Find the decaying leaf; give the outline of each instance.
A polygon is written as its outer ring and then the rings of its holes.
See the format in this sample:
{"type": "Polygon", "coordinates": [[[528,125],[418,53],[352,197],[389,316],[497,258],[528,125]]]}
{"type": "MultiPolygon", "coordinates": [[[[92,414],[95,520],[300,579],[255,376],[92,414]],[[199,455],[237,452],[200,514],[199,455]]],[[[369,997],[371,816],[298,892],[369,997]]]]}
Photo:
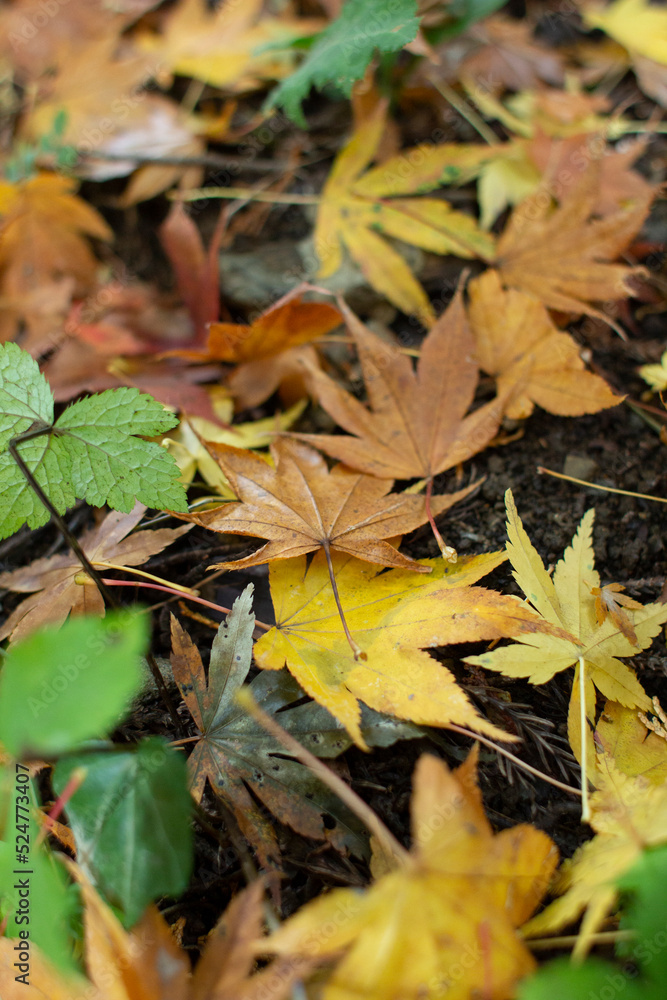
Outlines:
{"type": "Polygon", "coordinates": [[[87,978],[66,978],[43,957],[31,941],[29,984],[15,981],[16,942],[4,937],[0,938],[0,973],[4,1000],[164,1000],[256,1000],[270,990],[272,998],[279,1000],[289,995],[295,982],[304,977],[314,964],[312,960],[280,959],[255,972],[257,939],[261,937],[263,924],[262,883],[258,880],[235,897],[208,937],[193,975],[187,951],[181,949],[164,918],[156,907],[150,906],[139,923],[129,932],[125,931],[115,915],[99,897],[79,867],[70,862],[68,867],[79,883],[84,903],[85,958],[87,978]]]}
{"type": "MultiPolygon", "coordinates": [[[[543,684],[558,672],[576,666],[568,724],[568,735],[575,754],[581,759],[581,731],[579,689],[579,657],[583,658],[585,674],[585,710],[588,721],[594,724],[596,691],[625,706],[651,710],[651,702],[632,669],[618,659],[636,654],[638,648],[647,648],[667,619],[667,605],[650,604],[630,613],[637,638],[637,646],[625,636],[622,629],[610,617],[600,626],[596,620],[595,600],[590,587],[600,587],[599,575],[595,569],[592,543],[593,509],[586,513],[572,542],[550,577],[522,525],[509,489],[506,495],[508,519],[508,553],[515,579],[541,619],[570,633],[570,639],[537,632],[520,636],[517,644],[497,649],[492,652],[468,658],[467,662],[516,677],[526,677],[532,684],[543,684]]],[[[589,761],[594,761],[592,731],[588,730],[589,761]]]]}
{"type": "MultiPolygon", "coordinates": [[[[244,558],[219,564],[225,568],[242,568],[312,552],[319,548],[351,554],[373,563],[428,572],[427,568],[399,551],[386,540],[413,530],[427,520],[424,497],[389,493],[392,482],[354,472],[340,464],[330,471],[319,454],[301,442],[279,437],[270,447],[275,468],[255,453],[222,444],[211,443],[209,447],[241,502],[177,516],[218,532],[266,538],[268,542],[257,551],[244,558]]],[[[432,498],[432,509],[437,514],[447,509],[470,492],[471,488],[432,498]]]]}
{"type": "MultiPolygon", "coordinates": [[[[15,642],[43,625],[62,625],[69,613],[104,616],[104,601],[94,583],[78,584],[75,579],[81,572],[81,564],[75,555],[69,551],[64,554],[41,558],[17,570],[0,574],[0,586],[12,591],[31,594],[8,617],[0,630],[0,640],[10,636],[15,642]]],[[[114,566],[139,566],[171,544],[179,537],[190,529],[191,524],[179,528],[133,531],[145,513],[146,507],[137,502],[129,515],[112,510],[98,526],[87,530],[81,535],[80,544],[93,565],[101,570],[114,566]]]]}
{"type": "Polygon", "coordinates": [[[557,851],[547,835],[526,824],[494,834],[484,812],[476,778],[477,751],[473,751],[464,764],[452,773],[438,758],[422,755],[415,772],[412,805],[413,848],[405,863],[384,875],[364,894],[347,889],[337,889],[307,904],[258,946],[258,951],[319,959],[345,952],[325,986],[322,1000],[433,1000],[445,996],[450,1000],[468,1000],[473,996],[503,999],[512,995],[515,982],[534,968],[535,962],[516,931],[540,903],[557,859],[557,851]]]}
{"type": "MultiPolygon", "coordinates": [[[[367,842],[358,820],[307,768],[287,755],[284,749],[236,703],[236,694],[245,681],[251,665],[253,624],[252,584],[247,587],[213,640],[207,680],[198,650],[176,619],[172,617],[173,674],[201,735],[188,761],[192,794],[200,800],[208,779],[215,792],[232,808],[242,830],[265,865],[276,865],[280,857],[276,835],[270,822],[254,800],[255,795],[275,816],[304,836],[327,841],[340,850],[348,850],[360,857],[367,854],[367,842]]],[[[278,711],[281,725],[319,757],[336,757],[352,743],[343,726],[324,708],[312,702],[294,705],[303,699],[303,691],[285,671],[279,673],[261,672],[249,685],[256,703],[273,716],[278,711]]],[[[401,737],[417,735],[399,722],[368,717],[363,731],[371,744],[388,745],[401,737]]]]}
{"type": "Polygon", "coordinates": [[[512,738],[480,716],[456,681],[453,673],[422,650],[436,646],[518,634],[541,625],[530,610],[515,599],[472,585],[504,560],[502,552],[461,558],[453,565],[440,559],[422,561],[422,567],[432,569],[427,577],[401,568],[380,574],[377,568],[343,554],[332,554],[333,569],[348,625],[366,653],[366,660],[355,660],[341,627],[323,553],[317,553],[308,567],[305,557],[270,563],[269,576],[277,625],[257,641],[254,653],[257,664],[266,669],[277,670],[286,665],[303,689],[344,724],[359,746],[366,746],[360,723],[360,701],[379,711],[419,723],[442,726],[452,722],[504,741],[512,738]]]}
{"type": "Polygon", "coordinates": [[[633,610],[642,610],[642,604],[622,593],[624,586],[617,583],[612,583],[602,587],[592,587],[591,592],[595,599],[596,618],[598,625],[602,625],[608,617],[612,619],[626,638],[639,648],[633,624],[624,607],[633,610]]]}
{"type": "Polygon", "coordinates": [[[478,362],[482,370],[496,377],[499,397],[506,399],[505,412],[512,419],[528,417],[536,404],[554,414],[573,416],[594,412],[618,404],[622,397],[615,396],[603,379],[586,370],[577,344],[569,334],[556,328],[543,304],[532,295],[514,289],[504,290],[497,271],[490,269],[469,284],[470,305],[469,317],[476,344],[478,362]]]}
{"type": "Polygon", "coordinates": [[[637,269],[613,262],[630,243],[646,218],[651,200],[650,196],[603,219],[591,219],[599,185],[600,165],[594,160],[588,166],[577,185],[556,209],[546,191],[540,190],[516,207],[498,243],[495,264],[505,285],[532,295],[550,308],[578,315],[585,313],[610,323],[608,315],[594,307],[592,303],[626,298],[633,292],[628,282],[637,269]]]}
{"type": "Polygon", "coordinates": [[[495,399],[465,417],[473,400],[478,379],[478,370],[474,358],[474,344],[459,291],[422,343],[416,372],[411,359],[370,332],[346,306],[345,318],[357,346],[371,408],[364,405],[320,371],[309,370],[310,386],[321,404],[342,427],[355,436],[303,435],[298,436],[350,466],[381,478],[432,478],[484,449],[498,429],[503,410],[503,400],[495,399]]]}
{"type": "Polygon", "coordinates": [[[464,148],[463,163],[456,145],[418,147],[408,150],[362,175],[375,156],[385,128],[385,105],[379,105],[375,112],[353,136],[337,157],[323,190],[315,233],[315,244],[321,263],[319,277],[332,276],[342,264],[344,245],[370,284],[404,312],[417,314],[427,326],[434,322],[435,316],[423,289],[402,257],[382,236],[392,237],[436,253],[452,253],[465,258],[480,257],[489,261],[495,252],[492,236],[479,229],[473,218],[455,210],[444,200],[400,195],[416,195],[435,188],[446,181],[458,180],[474,164],[491,155],[484,146],[464,148]]]}

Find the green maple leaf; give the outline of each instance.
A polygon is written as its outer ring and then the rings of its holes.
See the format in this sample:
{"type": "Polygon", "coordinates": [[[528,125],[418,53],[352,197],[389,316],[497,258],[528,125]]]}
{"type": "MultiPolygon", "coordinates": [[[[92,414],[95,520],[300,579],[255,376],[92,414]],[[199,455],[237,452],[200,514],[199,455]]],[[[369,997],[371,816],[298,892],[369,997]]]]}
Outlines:
{"type": "Polygon", "coordinates": [[[156,443],[143,440],[136,435],[154,436],[165,432],[177,423],[177,418],[149,395],[128,387],[109,390],[81,400],[68,407],[54,424],[54,400],[49,386],[34,359],[13,342],[0,346],[0,539],[9,536],[25,523],[33,529],[47,522],[50,514],[33,489],[8,449],[11,441],[27,431],[42,430],[43,434],[15,444],[19,455],[57,511],[63,514],[79,497],[96,506],[108,505],[123,512],[129,512],[137,499],[149,507],[187,511],[186,493],[178,481],[180,473],[172,457],[156,443]]]}
{"type": "Polygon", "coordinates": [[[397,51],[415,38],[419,25],[416,0],[395,0],[391,5],[385,0],[347,0],[340,14],[318,37],[301,66],[274,90],[267,103],[268,109],[281,104],[290,118],[302,127],[307,126],[300,106],[313,86],[321,88],[328,84],[333,84],[348,97],[351,93],[354,82],[362,78],[376,51],[384,53],[397,51]]]}

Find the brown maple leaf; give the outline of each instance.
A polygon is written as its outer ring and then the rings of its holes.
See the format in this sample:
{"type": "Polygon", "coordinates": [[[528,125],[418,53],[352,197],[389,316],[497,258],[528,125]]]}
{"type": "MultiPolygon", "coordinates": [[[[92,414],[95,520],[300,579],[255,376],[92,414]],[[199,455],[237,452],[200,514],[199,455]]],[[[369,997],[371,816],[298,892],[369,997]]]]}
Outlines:
{"type": "MultiPolygon", "coordinates": [[[[12,591],[32,594],[17,606],[0,629],[0,640],[10,636],[14,642],[46,624],[61,625],[70,613],[104,616],[104,604],[102,596],[94,583],[78,584],[75,577],[82,572],[81,564],[72,552],[39,559],[15,571],[0,574],[0,586],[12,591]]],[[[115,568],[140,565],[172,543],[191,528],[189,524],[175,529],[141,530],[130,534],[142,518],[146,508],[138,502],[130,513],[110,512],[98,526],[83,533],[80,543],[91,563],[98,568],[115,568]]]]}
{"type": "MultiPolygon", "coordinates": [[[[311,388],[326,411],[346,430],[356,436],[298,435],[307,441],[350,466],[381,478],[425,478],[428,484],[426,498],[428,515],[433,477],[471,457],[486,446],[497,431],[503,411],[503,399],[497,398],[465,416],[473,400],[479,372],[474,357],[474,344],[459,291],[446,311],[438,320],[422,343],[419,362],[415,372],[411,359],[370,332],[346,306],[342,305],[347,323],[356,343],[371,408],[360,402],[319,370],[310,369],[311,388]]],[[[437,541],[447,558],[455,557],[455,552],[443,543],[429,515],[437,541]]]]}
{"type": "MultiPolygon", "coordinates": [[[[241,502],[222,505],[211,510],[177,516],[215,531],[269,539],[267,543],[255,552],[243,558],[218,564],[215,568],[238,569],[302,555],[322,548],[326,554],[333,591],[337,598],[337,589],[331,559],[331,550],[347,553],[374,564],[411,569],[419,572],[430,571],[415,560],[401,553],[386,540],[414,530],[427,520],[426,501],[422,496],[389,493],[393,481],[362,474],[338,464],[330,472],[322,456],[303,443],[287,438],[278,438],[270,449],[275,468],[255,453],[223,444],[208,443],[207,447],[217,460],[241,502]]],[[[442,512],[467,495],[473,486],[457,492],[432,498],[432,507],[435,514],[442,512]]],[[[350,635],[341,609],[341,621],[356,656],[360,652],[350,635]]]]}
{"type": "Polygon", "coordinates": [[[526,199],[515,209],[497,245],[496,265],[505,285],[532,294],[550,308],[577,315],[584,313],[599,318],[621,332],[604,312],[599,311],[591,303],[625,298],[633,292],[628,279],[642,270],[613,262],[629,244],[644,222],[653,196],[652,192],[628,207],[600,219],[591,218],[599,191],[601,168],[599,161],[589,163],[580,181],[555,209],[547,192],[542,188],[526,199]]]}
{"type": "Polygon", "coordinates": [[[469,284],[469,317],[476,341],[479,364],[483,370],[496,377],[499,395],[506,399],[506,413],[512,420],[528,417],[536,404],[554,414],[573,416],[595,412],[618,404],[622,398],[615,395],[601,377],[586,370],[577,344],[571,336],[555,326],[545,306],[533,296],[515,289],[503,290],[498,272],[491,268],[469,284]]]}
{"type": "MultiPolygon", "coordinates": [[[[241,559],[221,563],[217,567],[238,569],[305,554],[319,549],[340,551],[378,565],[426,571],[417,561],[401,553],[386,540],[412,531],[427,520],[424,496],[389,493],[392,481],[362,474],[338,464],[330,472],[324,460],[316,451],[297,441],[281,437],[270,447],[275,468],[254,452],[211,442],[206,445],[217,460],[241,502],[222,505],[207,511],[177,515],[183,519],[219,532],[265,538],[269,541],[257,551],[241,559]]],[[[458,492],[432,498],[435,513],[443,512],[471,491],[469,487],[458,492]]]]}

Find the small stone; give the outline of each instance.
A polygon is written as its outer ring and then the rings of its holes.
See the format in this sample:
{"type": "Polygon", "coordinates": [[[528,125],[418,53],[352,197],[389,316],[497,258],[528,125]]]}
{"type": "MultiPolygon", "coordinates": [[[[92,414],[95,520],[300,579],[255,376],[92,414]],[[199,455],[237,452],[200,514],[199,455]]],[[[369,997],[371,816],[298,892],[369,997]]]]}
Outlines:
{"type": "Polygon", "coordinates": [[[598,467],[596,462],[591,458],[573,453],[571,453],[566,456],[563,469],[563,473],[567,476],[582,480],[591,481],[595,475],[598,467]]]}

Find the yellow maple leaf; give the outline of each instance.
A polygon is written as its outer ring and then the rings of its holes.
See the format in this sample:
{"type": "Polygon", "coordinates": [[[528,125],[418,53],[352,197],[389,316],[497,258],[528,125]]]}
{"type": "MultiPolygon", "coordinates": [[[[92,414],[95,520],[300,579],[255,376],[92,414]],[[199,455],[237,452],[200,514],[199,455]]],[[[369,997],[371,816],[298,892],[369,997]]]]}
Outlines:
{"type": "Polygon", "coordinates": [[[343,246],[347,249],[371,285],[404,312],[416,314],[429,326],[436,318],[424,291],[403,258],[383,237],[388,236],[435,253],[489,259],[494,253],[494,238],[482,231],[472,217],[456,211],[444,200],[420,197],[405,197],[474,176],[481,162],[494,155],[488,146],[467,146],[460,150],[454,145],[414,147],[364,173],[376,154],[386,126],[386,106],[381,104],[354,134],[336,158],[322,193],[314,239],[321,265],[319,276],[324,279],[335,273],[343,263],[343,246]]]}
{"type": "Polygon", "coordinates": [[[597,4],[586,5],[582,12],[585,23],[591,27],[601,29],[631,52],[667,66],[667,11],[663,4],[651,3],[646,0],[615,0],[602,8],[597,4]]]}
{"type": "Polygon", "coordinates": [[[339,888],[305,905],[258,947],[258,951],[321,959],[345,952],[323,989],[323,1000],[458,1000],[482,995],[489,1000],[505,1000],[514,994],[513,985],[536,966],[516,930],[538,905],[557,860],[557,850],[546,835],[525,823],[494,835],[484,813],[476,778],[477,750],[473,750],[464,764],[452,773],[440,759],[424,754],[416,765],[411,807],[413,850],[365,892],[339,888]]]}
{"type": "MultiPolygon", "coordinates": [[[[507,550],[515,579],[540,618],[553,626],[559,626],[570,634],[570,639],[537,631],[520,635],[517,643],[482,655],[467,658],[467,662],[514,677],[526,677],[532,684],[544,684],[560,671],[576,666],[568,723],[568,733],[571,745],[580,761],[582,752],[579,683],[580,657],[584,665],[585,711],[589,723],[595,723],[596,688],[607,698],[626,706],[651,710],[651,702],[635,674],[620,658],[635,655],[638,648],[647,648],[667,618],[667,604],[650,604],[627,614],[632,617],[638,645],[634,645],[611,617],[598,625],[592,587],[600,587],[600,577],[595,569],[592,543],[593,509],[586,512],[572,541],[550,577],[530,540],[518,515],[511,491],[507,490],[506,497],[508,524],[507,550]]],[[[594,761],[593,734],[587,730],[587,760],[594,761]]]]}
{"type": "Polygon", "coordinates": [[[497,270],[491,269],[469,283],[468,289],[470,298],[469,317],[476,344],[477,361],[482,370],[496,377],[498,398],[507,399],[505,413],[515,420],[529,416],[536,404],[552,413],[569,416],[591,413],[621,403],[622,397],[615,396],[604,380],[586,370],[577,344],[568,333],[557,329],[543,304],[533,296],[515,289],[503,290],[497,270]]]}
{"type": "Polygon", "coordinates": [[[525,937],[535,937],[555,932],[575,921],[585,912],[573,955],[581,957],[588,951],[592,938],[616,902],[618,895],[616,881],[635,863],[644,848],[667,842],[667,784],[654,785],[643,775],[630,776],[619,770],[612,755],[602,754],[598,756],[596,776],[598,789],[590,798],[591,824],[597,835],[579,849],[570,860],[564,862],[552,886],[554,892],[562,895],[523,928],[525,937]]]}
{"type": "Polygon", "coordinates": [[[401,568],[381,573],[379,567],[332,551],[334,574],[348,626],[366,652],[366,660],[355,660],[341,627],[324,554],[319,551],[307,568],[305,557],[270,563],[269,576],[277,624],[254,645],[256,664],[266,669],[281,669],[285,664],[304,690],[344,724],[359,746],[365,746],[359,726],[361,701],[379,711],[424,724],[445,726],[452,722],[503,740],[511,738],[479,715],[449,670],[422,650],[429,647],[517,633],[536,624],[532,613],[513,598],[471,585],[505,560],[502,552],[462,558],[454,565],[439,559],[420,561],[420,565],[432,569],[428,577],[401,568]]]}
{"type": "Polygon", "coordinates": [[[667,739],[647,729],[636,709],[627,708],[615,702],[608,701],[605,705],[596,727],[595,736],[596,747],[609,758],[612,758],[619,771],[631,777],[641,776],[651,785],[660,785],[667,782],[667,739]]]}
{"type": "Polygon", "coordinates": [[[291,44],[295,39],[311,35],[327,25],[323,19],[262,16],[264,0],[245,0],[241,3],[223,2],[213,11],[204,0],[182,0],[170,10],[164,21],[161,34],[140,33],[137,38],[138,45],[146,52],[155,52],[163,75],[172,73],[196,79],[213,86],[229,90],[252,90],[264,80],[281,78],[292,70],[296,56],[291,44]],[[276,43],[283,43],[278,50],[276,43]]]}

